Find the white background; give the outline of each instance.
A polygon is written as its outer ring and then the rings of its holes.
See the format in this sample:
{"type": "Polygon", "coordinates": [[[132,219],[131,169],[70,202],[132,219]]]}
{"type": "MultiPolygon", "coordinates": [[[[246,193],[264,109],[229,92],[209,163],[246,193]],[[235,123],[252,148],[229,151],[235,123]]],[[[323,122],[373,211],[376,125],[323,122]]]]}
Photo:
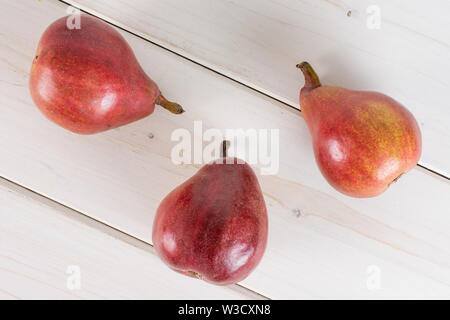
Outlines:
{"type": "Polygon", "coordinates": [[[82,0],[69,2],[124,29],[120,31],[130,44],[145,71],[156,81],[166,97],[182,103],[187,112],[178,117],[158,108],[150,117],[123,127],[92,136],[81,136],[65,131],[44,118],[32,102],[28,89],[28,74],[40,36],[50,23],[66,14],[67,5],[56,0],[0,1],[0,32],[0,298],[273,298],[450,298],[450,182],[450,110],[448,100],[450,66],[449,1],[321,1],[267,0],[260,1],[178,0],[156,1],[82,0]],[[160,200],[171,190],[198,170],[198,165],[174,166],[170,160],[171,132],[178,127],[193,131],[193,120],[202,120],[205,128],[280,128],[280,172],[275,176],[259,176],[269,213],[269,241],[266,253],[258,268],[238,286],[218,287],[185,277],[170,270],[158,259],[151,246],[151,230],[154,215],[160,200]],[[309,133],[300,113],[297,98],[303,81],[295,65],[304,60],[309,61],[319,74],[323,83],[386,93],[402,103],[413,112],[422,130],[424,147],[420,165],[404,176],[383,195],[372,199],[355,199],[339,194],[326,183],[315,164],[309,133]],[[367,8],[375,3],[381,10],[380,29],[373,28],[367,8]],[[79,267],[80,287],[68,285],[75,275],[66,273],[71,266],[79,267]]]}

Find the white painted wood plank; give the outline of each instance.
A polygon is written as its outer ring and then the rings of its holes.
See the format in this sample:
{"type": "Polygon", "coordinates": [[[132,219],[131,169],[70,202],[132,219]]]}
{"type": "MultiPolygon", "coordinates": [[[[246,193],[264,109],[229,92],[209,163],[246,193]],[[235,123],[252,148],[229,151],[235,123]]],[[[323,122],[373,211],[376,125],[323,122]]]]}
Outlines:
{"type": "Polygon", "coordinates": [[[122,234],[93,220],[4,180],[0,178],[0,299],[165,299],[253,299],[261,297],[235,286],[221,287],[214,286],[176,274],[168,269],[160,263],[152,247],[122,234]],[[78,269],[80,288],[69,287],[68,283],[75,284],[70,278],[77,275],[68,271],[78,269]],[[122,239],[128,238],[128,243],[122,239]]]}
{"type": "Polygon", "coordinates": [[[450,238],[449,181],[415,168],[382,196],[372,199],[352,199],[335,192],[323,179],[314,162],[309,134],[303,120],[296,111],[135,37],[123,32],[145,69],[160,86],[165,95],[183,103],[187,112],[179,117],[158,109],[152,116],[130,125],[93,136],[80,136],[64,131],[44,118],[33,105],[27,88],[28,72],[40,34],[50,22],[64,14],[66,7],[56,1],[4,3],[0,28],[9,32],[0,34],[0,103],[2,107],[0,133],[0,175],[23,185],[150,243],[153,217],[160,200],[174,187],[196,172],[196,166],[175,166],[170,162],[171,131],[182,126],[192,131],[194,120],[202,119],[205,128],[280,128],[280,173],[276,176],[262,176],[260,180],[268,205],[270,226],[268,248],[261,264],[242,284],[271,298],[396,298],[441,298],[450,296],[450,255],[448,245],[450,238]],[[372,291],[367,288],[367,268],[375,264],[382,272],[382,288],[372,291]],[[9,28],[9,19],[24,22],[22,27],[9,28]],[[298,219],[293,212],[296,208],[302,212],[298,219]],[[147,138],[151,131],[154,139],[147,138]]]}
{"type": "Polygon", "coordinates": [[[122,0],[69,0],[68,2],[101,16],[152,41],[190,58],[298,108],[298,93],[304,81],[294,65],[307,59],[318,71],[323,83],[356,89],[380,91],[393,97],[409,108],[418,120],[423,134],[423,153],[420,164],[450,177],[450,110],[448,106],[448,94],[450,66],[450,20],[443,12],[450,12],[450,2],[443,0],[426,1],[414,0],[380,0],[375,2],[370,0],[281,0],[210,0],[136,0],[131,2],[122,0]],[[381,29],[377,30],[367,28],[367,8],[375,3],[381,10],[381,29]]]}
{"type": "Polygon", "coordinates": [[[5,291],[0,290],[0,299],[3,300],[11,300],[18,299],[20,298],[16,297],[13,295],[5,291]]]}

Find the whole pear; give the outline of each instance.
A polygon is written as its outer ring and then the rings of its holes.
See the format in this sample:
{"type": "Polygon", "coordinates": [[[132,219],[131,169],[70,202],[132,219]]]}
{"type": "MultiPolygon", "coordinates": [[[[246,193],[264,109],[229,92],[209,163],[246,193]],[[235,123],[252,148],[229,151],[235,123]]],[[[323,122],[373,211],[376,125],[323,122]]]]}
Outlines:
{"type": "Polygon", "coordinates": [[[239,159],[225,156],[202,167],[196,174],[172,191],[162,200],[157,211],[153,226],[153,244],[160,258],[171,268],[179,272],[192,277],[196,277],[217,285],[225,285],[238,282],[247,277],[260,261],[266,248],[268,228],[268,221],[265,203],[257,178],[249,165],[239,159]]]}
{"type": "Polygon", "coordinates": [[[143,71],[129,45],[117,31],[106,23],[96,18],[82,14],[78,26],[67,24],[68,17],[61,18],[50,25],[41,37],[31,68],[29,86],[32,97],[35,103],[45,116],[59,125],[71,131],[82,134],[92,134],[124,125],[150,115],[154,110],[156,103],[174,113],[182,113],[183,109],[178,104],[167,101],[163,96],[157,86],[143,71]]]}
{"type": "Polygon", "coordinates": [[[417,164],[421,154],[421,135],[419,127],[414,117],[408,110],[395,100],[379,92],[356,91],[334,86],[322,86],[317,75],[309,63],[304,62],[296,66],[303,72],[305,79],[305,84],[300,93],[300,104],[302,113],[311,133],[316,161],[322,173],[328,182],[337,190],[349,196],[363,198],[376,196],[382,193],[402,175],[410,170],[417,164]]]}

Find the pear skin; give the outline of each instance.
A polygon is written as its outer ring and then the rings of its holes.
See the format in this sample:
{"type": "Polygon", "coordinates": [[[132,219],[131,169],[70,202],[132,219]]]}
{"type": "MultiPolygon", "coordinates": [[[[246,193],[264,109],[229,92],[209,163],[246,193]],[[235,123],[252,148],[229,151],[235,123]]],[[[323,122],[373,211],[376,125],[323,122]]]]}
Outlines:
{"type": "Polygon", "coordinates": [[[188,276],[195,277],[217,285],[225,285],[239,282],[248,276],[260,261],[265,251],[268,234],[268,220],[265,202],[256,176],[250,166],[237,158],[224,157],[221,162],[214,161],[204,166],[193,176],[168,194],[159,205],[154,221],[152,238],[154,247],[160,258],[172,269],[188,276]]]}
{"type": "Polygon", "coordinates": [[[106,23],[91,16],[83,14],[80,18],[80,28],[68,28],[66,17],[59,19],[50,25],[41,37],[31,68],[29,86],[31,95],[35,103],[45,116],[62,127],[79,134],[92,134],[127,124],[150,115],[158,104],[174,113],[183,113],[181,105],[167,101],[162,95],[157,85],[143,71],[129,45],[117,31],[106,23]]]}
{"type": "Polygon", "coordinates": [[[417,122],[412,114],[403,106],[392,98],[378,92],[360,91],[355,91],[335,86],[322,86],[317,75],[309,63],[304,62],[296,66],[303,72],[305,79],[305,85],[300,92],[300,101],[301,111],[311,133],[314,152],[317,163],[324,177],[334,188],[342,193],[352,197],[363,198],[374,197],[381,194],[402,175],[410,170],[418,163],[421,153],[421,133],[417,122]]]}

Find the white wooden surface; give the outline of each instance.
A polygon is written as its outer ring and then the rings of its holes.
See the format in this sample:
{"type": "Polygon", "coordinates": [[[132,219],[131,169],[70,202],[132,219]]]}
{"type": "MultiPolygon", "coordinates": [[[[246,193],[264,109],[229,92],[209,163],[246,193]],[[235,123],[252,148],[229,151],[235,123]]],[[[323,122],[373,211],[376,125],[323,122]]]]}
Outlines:
{"type": "Polygon", "coordinates": [[[243,0],[133,0],[69,0],[68,2],[87,10],[152,41],[199,62],[267,94],[298,108],[298,93],[303,83],[299,70],[294,65],[306,59],[315,67],[323,83],[356,89],[380,91],[393,97],[409,108],[417,119],[423,134],[423,152],[420,164],[450,177],[450,109],[448,105],[448,94],[450,66],[450,20],[445,12],[450,12],[450,2],[445,0],[422,1],[418,0],[243,0]],[[374,16],[366,11],[373,4],[380,8],[380,29],[369,29],[366,22],[374,16]]]}
{"type": "MultiPolygon", "coordinates": [[[[241,285],[271,298],[450,298],[450,212],[449,181],[418,167],[397,182],[382,196],[372,199],[352,199],[337,193],[323,179],[314,162],[309,134],[303,120],[297,111],[141,39],[122,31],[144,68],[159,85],[166,96],[183,103],[188,112],[178,117],[158,109],[152,116],[133,124],[95,136],[80,136],[64,131],[44,118],[33,104],[28,92],[28,71],[40,34],[52,21],[65,14],[66,6],[56,1],[1,2],[0,30],[9,30],[0,34],[0,159],[0,175],[147,242],[151,242],[151,229],[154,213],[161,198],[198,169],[193,166],[175,166],[170,161],[170,133],[177,128],[184,127],[192,131],[194,120],[202,119],[204,127],[231,128],[280,128],[280,173],[276,176],[261,176],[260,180],[268,205],[270,226],[268,248],[261,264],[241,285]],[[368,267],[376,265],[381,272],[381,289],[368,290],[368,267]],[[11,28],[11,21],[22,21],[21,25],[11,28]],[[150,132],[154,134],[154,139],[147,138],[150,132]]],[[[167,270],[169,279],[181,287],[185,285],[176,273],[167,270]]],[[[153,257],[154,262],[165,279],[165,266],[153,257]]],[[[206,291],[225,290],[223,295],[231,294],[228,288],[218,288],[208,285],[206,291]]],[[[141,294],[139,288],[129,287],[130,296],[141,294]]],[[[8,291],[0,283],[0,294],[8,296],[8,291]]],[[[180,291],[171,296],[167,289],[167,297],[179,297],[184,294],[180,291]]],[[[114,256],[114,247],[104,252],[114,256]]],[[[95,289],[105,294],[107,287],[95,289]]],[[[1,261],[0,272],[6,268],[1,261]]],[[[43,253],[43,260],[51,258],[43,253]]]]}
{"type": "Polygon", "coordinates": [[[153,248],[129,237],[125,240],[122,234],[91,219],[4,180],[0,178],[0,293],[12,298],[21,299],[147,299],[229,299],[262,298],[235,286],[225,288],[210,286],[203,282],[176,274],[163,266],[158,260],[153,248]],[[79,275],[79,288],[74,286],[74,278],[79,275]],[[78,274],[68,273],[75,267],[80,269],[78,274]]]}

